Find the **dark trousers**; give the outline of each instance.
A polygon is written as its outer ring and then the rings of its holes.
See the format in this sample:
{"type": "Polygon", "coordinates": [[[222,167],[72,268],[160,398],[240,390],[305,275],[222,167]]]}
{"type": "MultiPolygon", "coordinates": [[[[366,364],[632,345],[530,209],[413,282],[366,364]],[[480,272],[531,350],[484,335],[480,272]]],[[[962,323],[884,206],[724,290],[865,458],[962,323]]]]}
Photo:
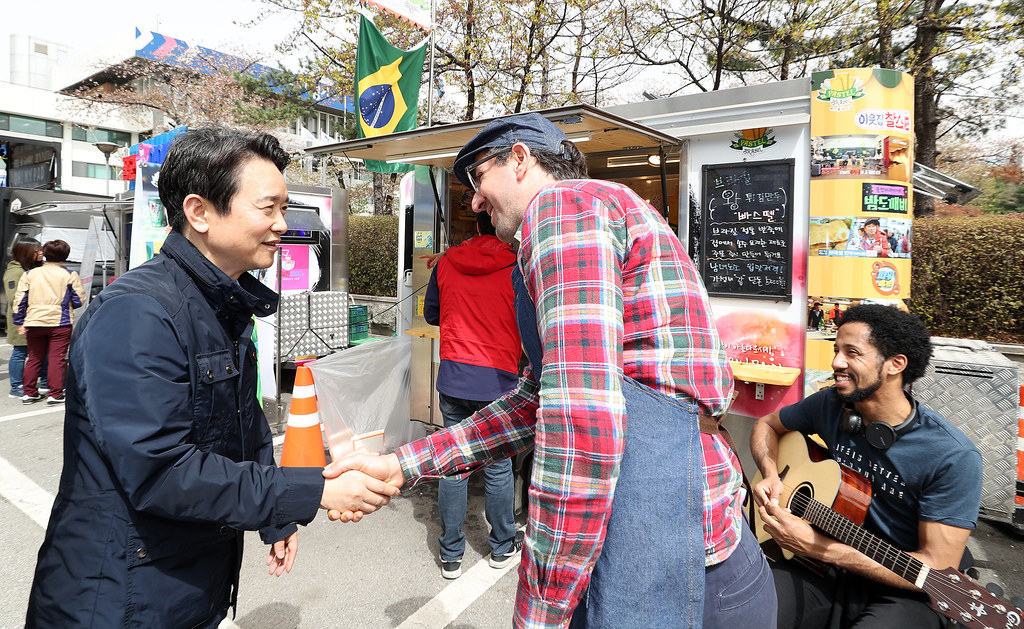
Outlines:
{"type": "Polygon", "coordinates": [[[929,607],[927,596],[923,593],[885,585],[833,567],[824,577],[818,577],[795,561],[781,561],[773,564],[772,570],[778,598],[778,629],[940,629],[942,618],[929,607]]]}
{"type": "Polygon", "coordinates": [[[63,394],[63,379],[67,352],[70,342],[72,326],[60,326],[58,327],[26,327],[26,336],[28,347],[28,356],[25,366],[23,380],[24,394],[30,396],[38,395],[37,379],[45,356],[48,360],[47,379],[50,397],[59,399],[63,394]]]}

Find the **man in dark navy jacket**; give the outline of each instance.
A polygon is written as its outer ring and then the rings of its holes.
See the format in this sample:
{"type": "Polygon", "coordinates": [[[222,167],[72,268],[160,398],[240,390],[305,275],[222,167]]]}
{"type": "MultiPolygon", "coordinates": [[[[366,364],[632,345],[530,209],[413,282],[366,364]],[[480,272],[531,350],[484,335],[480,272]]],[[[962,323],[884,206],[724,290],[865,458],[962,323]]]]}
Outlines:
{"type": "Polygon", "coordinates": [[[157,184],[172,230],[156,258],[122,276],[94,300],[74,332],[68,361],[63,474],[35,571],[27,616],[27,627],[216,627],[236,600],[244,530],[258,530],[271,549],[267,562],[271,575],[290,571],[297,550],[296,523],[307,524],[320,509],[342,505],[373,512],[398,491],[382,483],[358,492],[355,477],[324,481],[321,468],[277,468],[274,463],[271,434],[256,394],[257,359],[252,337],[254,316],[275,312],[278,298],[246,271],[270,266],[286,227],[287,191],[282,173],[289,159],[274,137],[220,129],[194,129],[177,138],[168,154],[157,184]]]}
{"type": "MultiPolygon", "coordinates": [[[[424,317],[429,324],[440,325],[440,362],[436,385],[445,427],[456,425],[514,388],[518,382],[518,363],[522,350],[515,317],[511,276],[516,257],[511,247],[497,238],[489,216],[485,213],[477,213],[478,235],[459,246],[447,249],[433,270],[424,300],[424,317]]],[[[486,517],[491,527],[489,538],[491,567],[504,569],[522,550],[522,537],[516,537],[514,514],[514,482],[511,460],[506,458],[484,467],[486,517]]],[[[451,580],[460,577],[465,539],[462,527],[466,515],[468,475],[440,480],[438,491],[439,511],[442,531],[439,537],[442,576],[451,580]]]]}

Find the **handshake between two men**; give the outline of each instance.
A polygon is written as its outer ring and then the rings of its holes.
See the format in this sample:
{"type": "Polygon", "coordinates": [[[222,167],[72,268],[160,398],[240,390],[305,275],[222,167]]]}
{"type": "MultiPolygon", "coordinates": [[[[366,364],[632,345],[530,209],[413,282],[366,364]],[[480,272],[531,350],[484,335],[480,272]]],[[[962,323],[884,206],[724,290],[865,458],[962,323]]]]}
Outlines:
{"type": "Polygon", "coordinates": [[[381,455],[361,449],[334,461],[324,469],[323,474],[326,480],[321,501],[321,508],[327,509],[329,520],[347,522],[359,522],[364,514],[371,513],[388,504],[393,496],[399,494],[399,489],[406,481],[396,454],[381,455]]]}

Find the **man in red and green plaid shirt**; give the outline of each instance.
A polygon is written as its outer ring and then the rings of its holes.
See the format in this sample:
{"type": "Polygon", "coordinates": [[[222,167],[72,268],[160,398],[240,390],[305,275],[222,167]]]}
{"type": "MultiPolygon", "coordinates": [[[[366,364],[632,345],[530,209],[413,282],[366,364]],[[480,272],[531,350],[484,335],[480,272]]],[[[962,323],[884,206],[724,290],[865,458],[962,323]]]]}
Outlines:
{"type": "Polygon", "coordinates": [[[642,627],[735,627],[738,622],[774,628],[776,601],[770,572],[740,510],[744,497],[739,462],[713,420],[726,414],[733,378],[699,276],[675,235],[653,208],[624,185],[587,179],[585,158],[557,126],[536,113],[493,120],[463,148],[455,162],[455,175],[474,192],[473,209],[489,212],[499,238],[510,243],[521,228],[517,314],[520,333],[532,365],[514,390],[459,425],[404,446],[393,455],[356,457],[331,465],[325,476],[355,467],[398,485],[457,474],[535,447],[527,526],[514,619],[514,627],[642,627]]]}

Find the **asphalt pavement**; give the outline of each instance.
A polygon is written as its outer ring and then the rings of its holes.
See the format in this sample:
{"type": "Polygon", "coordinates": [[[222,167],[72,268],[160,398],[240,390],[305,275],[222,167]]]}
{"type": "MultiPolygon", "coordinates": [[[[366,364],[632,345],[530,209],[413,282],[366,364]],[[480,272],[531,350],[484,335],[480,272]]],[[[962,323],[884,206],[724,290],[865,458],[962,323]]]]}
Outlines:
{"type": "MultiPolygon", "coordinates": [[[[322,512],[310,525],[300,530],[298,558],[293,573],[277,578],[265,574],[266,548],[255,533],[247,533],[237,616],[223,624],[221,629],[298,629],[327,627],[453,629],[498,628],[510,625],[517,580],[516,564],[499,571],[487,566],[487,526],[484,516],[482,483],[476,474],[470,484],[470,505],[466,523],[467,547],[462,578],[449,582],[441,577],[437,538],[439,534],[435,483],[407,488],[385,508],[356,524],[331,523],[322,512]]],[[[61,471],[63,407],[27,406],[5,396],[0,399],[0,522],[0,542],[8,553],[0,567],[0,629],[22,627],[36,557],[61,471]]],[[[1024,595],[1024,538],[1008,526],[982,521],[968,544],[977,561],[978,581],[1001,589],[1006,599],[1024,595]]],[[[11,347],[0,344],[0,381],[6,380],[6,361],[11,347]]]]}
{"type": "MultiPolygon", "coordinates": [[[[309,629],[329,627],[426,629],[430,628],[479,629],[510,626],[517,579],[517,562],[499,571],[488,567],[488,529],[484,516],[483,484],[474,477],[470,484],[469,510],[464,530],[468,538],[462,577],[452,581],[441,578],[438,541],[439,529],[435,482],[405,489],[386,507],[355,525],[330,522],[322,511],[310,525],[300,528],[298,557],[293,572],[278,578],[266,574],[266,548],[255,533],[247,533],[236,618],[224,623],[221,629],[309,629]]],[[[5,396],[0,399],[0,522],[0,545],[8,549],[6,559],[0,563],[0,629],[22,628],[38,549],[61,474],[63,407],[48,407],[42,403],[27,406],[5,396]]],[[[0,345],[0,380],[6,381],[6,356],[10,350],[0,345]]]]}

